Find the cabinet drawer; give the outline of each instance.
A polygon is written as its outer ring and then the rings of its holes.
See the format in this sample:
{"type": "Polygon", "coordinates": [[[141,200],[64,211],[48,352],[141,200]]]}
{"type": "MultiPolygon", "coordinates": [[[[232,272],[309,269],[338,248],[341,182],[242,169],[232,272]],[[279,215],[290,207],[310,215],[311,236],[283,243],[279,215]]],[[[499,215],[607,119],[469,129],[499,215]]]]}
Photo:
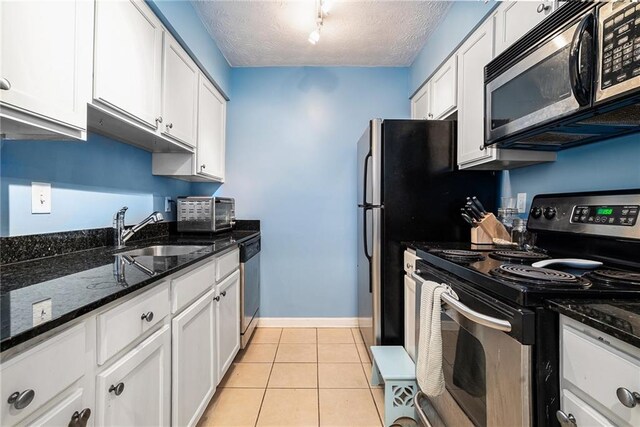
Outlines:
{"type": "Polygon", "coordinates": [[[207,291],[213,288],[215,284],[216,270],[216,260],[214,259],[209,262],[173,280],[171,285],[172,293],[172,313],[176,313],[188,305],[188,304],[207,291]]]}
{"type": "Polygon", "coordinates": [[[419,258],[418,258],[416,254],[408,250],[404,250],[404,269],[407,274],[407,275],[411,275],[412,272],[415,271],[416,263],[419,258]]]}
{"type": "Polygon", "coordinates": [[[614,425],[598,412],[569,391],[563,389],[562,394],[561,408],[563,412],[568,415],[572,415],[576,421],[576,426],[583,427],[587,426],[591,427],[604,426],[611,427],[614,425]]]}
{"type": "Polygon", "coordinates": [[[102,365],[111,357],[134,341],[145,332],[152,328],[166,317],[170,311],[169,284],[166,282],[97,316],[98,340],[98,364],[102,365]],[[149,313],[154,314],[149,322],[149,313]]]}
{"type": "Polygon", "coordinates": [[[581,390],[617,417],[622,423],[632,426],[640,425],[640,407],[630,408],[626,407],[618,400],[616,392],[619,387],[623,387],[633,392],[640,391],[640,360],[639,360],[564,324],[562,334],[562,368],[563,379],[581,390]]]}
{"type": "Polygon", "coordinates": [[[2,364],[0,371],[2,396],[1,396],[0,425],[14,425],[56,396],[84,376],[85,354],[85,327],[83,323],[53,337],[18,356],[2,364]],[[35,394],[31,403],[20,411],[6,401],[15,392],[21,393],[28,390],[33,390],[35,394]]]}
{"type": "Polygon", "coordinates": [[[232,251],[223,255],[217,259],[216,282],[218,282],[223,279],[236,269],[239,267],[239,248],[232,251]]]}
{"type": "MultiPolygon", "coordinates": [[[[79,388],[59,403],[32,422],[26,423],[31,427],[63,427],[68,426],[75,412],[81,412],[85,408],[83,405],[83,396],[84,390],[79,388]]],[[[93,425],[93,420],[95,411],[94,408],[88,408],[92,410],[92,413],[86,425],[93,425]]]]}

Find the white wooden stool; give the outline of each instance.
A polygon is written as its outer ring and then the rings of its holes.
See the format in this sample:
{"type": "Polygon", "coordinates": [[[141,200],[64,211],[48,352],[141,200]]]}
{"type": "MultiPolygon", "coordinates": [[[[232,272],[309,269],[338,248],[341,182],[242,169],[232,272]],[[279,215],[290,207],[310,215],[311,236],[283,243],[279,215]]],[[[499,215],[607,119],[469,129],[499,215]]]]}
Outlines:
{"type": "Polygon", "coordinates": [[[415,365],[404,348],[400,346],[372,346],[371,351],[373,355],[371,381],[371,385],[379,385],[384,381],[385,389],[385,426],[389,427],[400,417],[409,417],[417,421],[414,403],[414,397],[418,390],[415,373],[415,365]]]}

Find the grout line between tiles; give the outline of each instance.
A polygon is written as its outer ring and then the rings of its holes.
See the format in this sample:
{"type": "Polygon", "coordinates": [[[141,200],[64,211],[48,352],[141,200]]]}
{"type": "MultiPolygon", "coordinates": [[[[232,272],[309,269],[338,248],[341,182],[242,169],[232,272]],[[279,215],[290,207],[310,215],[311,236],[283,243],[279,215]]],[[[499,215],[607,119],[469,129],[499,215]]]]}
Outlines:
{"type": "Polygon", "coordinates": [[[318,425],[319,427],[321,422],[320,417],[320,391],[319,368],[319,332],[317,328],[316,331],[316,368],[317,382],[316,386],[317,386],[316,392],[317,398],[317,404],[318,410],[317,415],[318,421],[318,425]]]}
{"type": "Polygon", "coordinates": [[[275,364],[275,359],[277,355],[278,350],[283,331],[283,329],[281,329],[277,344],[276,345],[276,351],[274,354],[274,358],[271,364],[271,366],[265,387],[263,391],[263,394],[259,409],[254,425],[254,427],[257,427],[258,422],[260,418],[261,411],[266,397],[266,392],[268,388],[268,385],[270,381],[270,378],[272,374],[273,368],[275,364]]]}

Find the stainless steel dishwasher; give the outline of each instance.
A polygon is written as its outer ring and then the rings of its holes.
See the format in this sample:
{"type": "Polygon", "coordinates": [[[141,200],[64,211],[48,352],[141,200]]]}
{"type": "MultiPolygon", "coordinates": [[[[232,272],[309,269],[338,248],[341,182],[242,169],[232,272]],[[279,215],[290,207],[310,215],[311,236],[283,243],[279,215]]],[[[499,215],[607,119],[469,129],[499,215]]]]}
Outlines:
{"type": "Polygon", "coordinates": [[[252,335],[257,323],[260,303],[260,253],[261,241],[259,236],[240,245],[241,301],[241,348],[245,348],[252,335]]]}

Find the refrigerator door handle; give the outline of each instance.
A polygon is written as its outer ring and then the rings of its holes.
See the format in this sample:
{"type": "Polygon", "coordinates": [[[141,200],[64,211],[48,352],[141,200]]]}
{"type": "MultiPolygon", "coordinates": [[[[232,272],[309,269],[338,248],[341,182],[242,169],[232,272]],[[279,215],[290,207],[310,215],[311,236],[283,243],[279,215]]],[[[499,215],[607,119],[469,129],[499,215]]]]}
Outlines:
{"type": "Polygon", "coordinates": [[[370,264],[372,257],[372,256],[368,251],[368,247],[367,226],[367,211],[372,209],[372,206],[368,205],[370,206],[364,206],[363,211],[363,237],[364,253],[370,264]]]}
{"type": "Polygon", "coordinates": [[[367,201],[367,193],[368,175],[369,161],[372,157],[372,154],[370,149],[369,151],[365,157],[364,162],[364,167],[363,188],[363,198],[362,202],[363,206],[366,206],[370,204],[367,201]]]}

